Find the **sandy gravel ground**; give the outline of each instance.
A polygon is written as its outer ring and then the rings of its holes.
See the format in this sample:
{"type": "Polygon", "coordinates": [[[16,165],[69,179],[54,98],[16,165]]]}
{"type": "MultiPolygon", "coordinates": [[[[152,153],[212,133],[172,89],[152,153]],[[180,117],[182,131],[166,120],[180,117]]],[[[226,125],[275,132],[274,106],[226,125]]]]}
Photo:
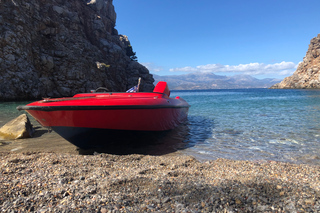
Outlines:
{"type": "Polygon", "coordinates": [[[182,156],[166,155],[158,156],[133,154],[129,155],[100,154],[90,155],[82,155],[70,153],[26,152],[22,153],[0,152],[0,211],[5,212],[320,212],[320,166],[310,165],[299,165],[277,162],[255,162],[220,159],[214,161],[200,162],[189,156],[182,156]]]}

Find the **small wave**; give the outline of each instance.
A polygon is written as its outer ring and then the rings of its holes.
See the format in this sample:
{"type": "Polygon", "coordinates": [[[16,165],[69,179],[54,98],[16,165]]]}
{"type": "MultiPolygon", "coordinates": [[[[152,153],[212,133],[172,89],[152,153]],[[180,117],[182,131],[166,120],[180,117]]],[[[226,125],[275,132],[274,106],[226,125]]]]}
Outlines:
{"type": "Polygon", "coordinates": [[[198,151],[198,153],[203,154],[211,155],[212,153],[213,152],[205,151],[198,151]]]}
{"type": "Polygon", "coordinates": [[[270,140],[269,143],[274,144],[284,144],[291,145],[293,144],[304,145],[304,143],[298,141],[293,139],[288,139],[284,138],[286,139],[280,139],[270,140]]]}
{"type": "Polygon", "coordinates": [[[250,147],[248,147],[248,149],[255,150],[263,151],[262,150],[262,149],[258,147],[254,146],[250,147]]]}
{"type": "Polygon", "coordinates": [[[227,129],[220,131],[216,131],[217,133],[229,135],[235,136],[239,135],[243,133],[243,131],[240,131],[232,129],[227,129]]]}

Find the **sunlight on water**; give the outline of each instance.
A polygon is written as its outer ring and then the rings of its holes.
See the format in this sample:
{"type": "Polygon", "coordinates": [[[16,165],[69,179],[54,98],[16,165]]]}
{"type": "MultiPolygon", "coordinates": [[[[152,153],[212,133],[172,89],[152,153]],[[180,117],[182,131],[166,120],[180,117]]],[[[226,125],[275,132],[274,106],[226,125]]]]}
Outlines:
{"type": "Polygon", "coordinates": [[[286,161],[298,163],[320,163],[320,141],[319,137],[320,131],[320,91],[316,90],[279,90],[257,89],[244,89],[242,90],[222,90],[200,91],[173,91],[172,95],[178,95],[188,101],[192,106],[189,111],[190,129],[196,133],[202,129],[198,126],[196,131],[192,125],[198,122],[193,120],[193,116],[198,116],[205,120],[209,120],[209,122],[197,125],[207,129],[210,124],[211,131],[206,139],[193,141],[195,145],[184,152],[194,155],[201,159],[216,159],[220,157],[241,160],[269,160],[286,161]]]}

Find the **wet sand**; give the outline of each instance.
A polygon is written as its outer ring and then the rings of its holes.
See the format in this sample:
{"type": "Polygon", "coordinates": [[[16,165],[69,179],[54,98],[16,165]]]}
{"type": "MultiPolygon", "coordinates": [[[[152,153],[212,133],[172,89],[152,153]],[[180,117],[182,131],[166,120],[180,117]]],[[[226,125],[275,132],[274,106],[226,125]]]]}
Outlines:
{"type": "Polygon", "coordinates": [[[180,130],[186,126],[180,126],[175,130],[157,134],[146,135],[143,139],[141,137],[139,141],[134,138],[123,136],[119,142],[115,143],[106,135],[105,141],[101,141],[100,148],[84,150],[77,147],[66,140],[56,133],[40,126],[34,126],[36,131],[34,137],[30,138],[13,140],[0,140],[0,152],[25,153],[31,152],[62,153],[86,155],[96,153],[103,153],[121,155],[134,154],[157,155],[155,156],[170,154],[176,155],[176,151],[188,147],[188,144],[184,142],[185,138],[180,136],[177,132],[184,132],[180,130]]]}
{"type": "Polygon", "coordinates": [[[37,130],[34,137],[32,138],[13,140],[6,140],[0,141],[0,152],[24,153],[29,152],[48,152],[63,153],[78,154],[77,147],[73,145],[54,132],[50,132],[44,128],[37,127],[37,130]]]}

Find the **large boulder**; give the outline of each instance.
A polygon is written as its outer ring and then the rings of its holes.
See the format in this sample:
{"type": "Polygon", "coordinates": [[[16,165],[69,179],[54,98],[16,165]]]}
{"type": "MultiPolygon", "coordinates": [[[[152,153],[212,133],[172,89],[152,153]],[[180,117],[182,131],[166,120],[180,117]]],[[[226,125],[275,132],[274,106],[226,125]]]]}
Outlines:
{"type": "Polygon", "coordinates": [[[0,129],[0,136],[6,139],[17,139],[28,138],[33,137],[33,135],[35,131],[32,126],[30,121],[26,114],[23,114],[18,117],[10,121],[2,127],[0,129]]]}

